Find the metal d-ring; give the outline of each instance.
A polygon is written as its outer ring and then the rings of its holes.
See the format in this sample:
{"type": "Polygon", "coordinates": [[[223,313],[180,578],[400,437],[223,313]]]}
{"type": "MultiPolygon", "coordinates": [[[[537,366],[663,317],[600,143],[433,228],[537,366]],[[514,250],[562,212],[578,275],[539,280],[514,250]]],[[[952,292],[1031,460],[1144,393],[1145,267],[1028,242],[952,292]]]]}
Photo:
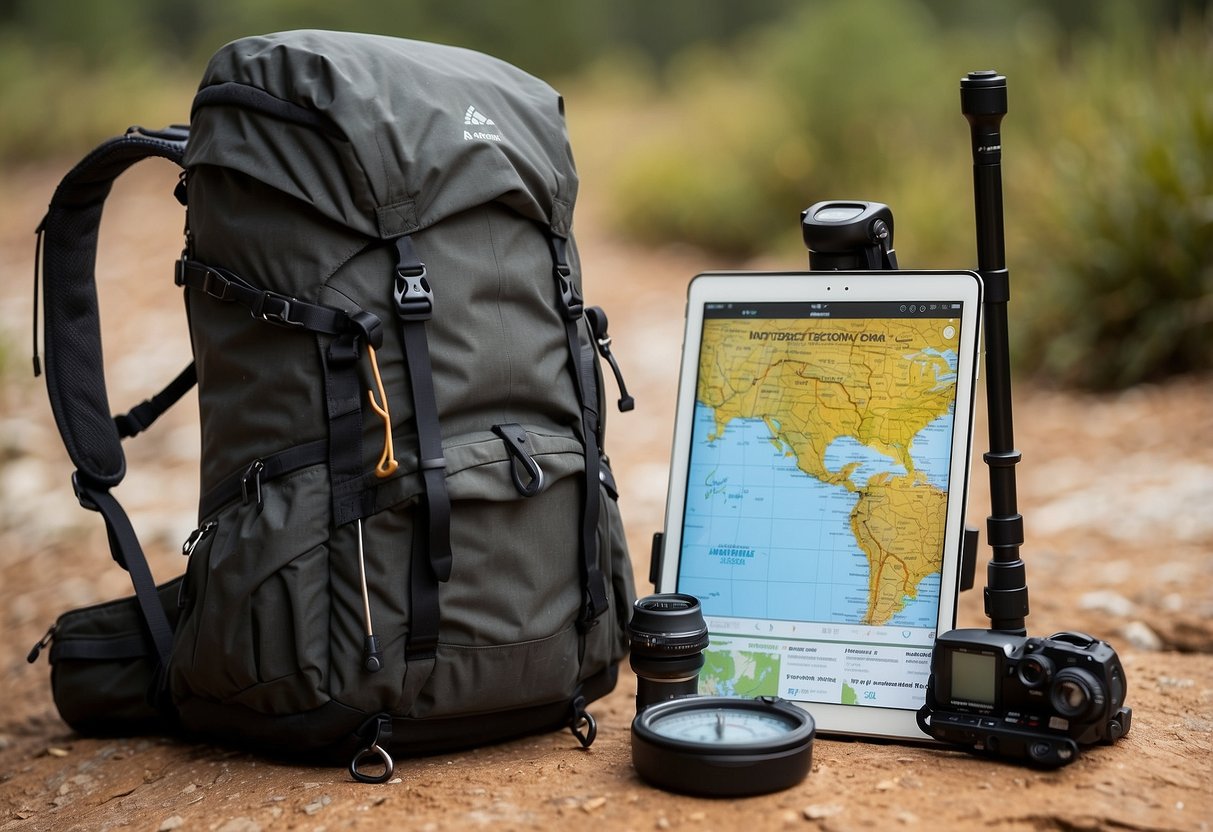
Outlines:
{"type": "Polygon", "coordinates": [[[582,711],[569,726],[569,730],[580,743],[583,748],[589,748],[595,740],[597,731],[596,721],[590,713],[582,711]]]}
{"type": "Polygon", "coordinates": [[[349,772],[354,779],[361,782],[371,784],[379,784],[386,783],[392,776],[394,772],[394,762],[389,753],[376,742],[372,742],[370,746],[359,751],[349,763],[349,772]],[[380,774],[374,775],[364,772],[361,767],[364,762],[372,762],[375,757],[384,765],[384,771],[380,774]]]}

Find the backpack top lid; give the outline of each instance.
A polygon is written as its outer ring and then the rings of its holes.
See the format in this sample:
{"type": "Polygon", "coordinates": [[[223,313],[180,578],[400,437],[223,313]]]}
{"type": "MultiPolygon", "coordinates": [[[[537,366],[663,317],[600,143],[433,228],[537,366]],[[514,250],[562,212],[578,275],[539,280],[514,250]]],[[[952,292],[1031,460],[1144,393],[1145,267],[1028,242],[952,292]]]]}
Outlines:
{"type": "Polygon", "coordinates": [[[216,165],[240,171],[316,207],[324,215],[364,234],[386,239],[412,233],[476,205],[497,201],[565,237],[569,234],[578,181],[566,133],[562,98],[550,85],[502,61],[467,49],[376,35],[306,30],[244,38],[225,45],[211,59],[194,102],[185,166],[216,165]]]}

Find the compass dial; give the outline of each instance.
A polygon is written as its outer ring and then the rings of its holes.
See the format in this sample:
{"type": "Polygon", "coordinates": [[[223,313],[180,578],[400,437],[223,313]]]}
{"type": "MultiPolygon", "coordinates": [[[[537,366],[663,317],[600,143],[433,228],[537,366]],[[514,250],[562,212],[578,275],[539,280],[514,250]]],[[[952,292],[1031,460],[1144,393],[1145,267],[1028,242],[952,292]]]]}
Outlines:
{"type": "Polygon", "coordinates": [[[767,740],[783,738],[798,725],[785,714],[732,708],[722,706],[714,709],[698,709],[681,711],[653,721],[649,726],[655,734],[667,738],[709,744],[747,744],[767,740]]]}

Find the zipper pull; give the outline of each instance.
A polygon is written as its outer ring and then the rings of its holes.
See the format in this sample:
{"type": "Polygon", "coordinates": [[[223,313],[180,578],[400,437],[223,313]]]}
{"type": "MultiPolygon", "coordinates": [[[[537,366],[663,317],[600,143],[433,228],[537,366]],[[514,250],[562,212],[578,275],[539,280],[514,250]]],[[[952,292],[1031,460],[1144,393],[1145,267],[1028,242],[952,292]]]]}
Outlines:
{"type": "Polygon", "coordinates": [[[614,374],[620,393],[618,408],[621,412],[631,411],[635,405],[635,400],[628,392],[619,366],[610,348],[612,340],[608,333],[608,320],[604,311],[599,307],[586,307],[585,315],[597,344],[598,350],[602,357],[607,360],[614,374]]]}
{"type": "Polygon", "coordinates": [[[50,627],[42,638],[31,650],[27,656],[27,662],[32,664],[37,661],[41,653],[51,642],[58,628],[57,623],[50,627]]]}
{"type": "MultiPolygon", "coordinates": [[[[217,529],[217,522],[212,520],[205,523],[192,532],[182,546],[182,555],[188,558],[192,558],[193,554],[202,541],[217,529]]],[[[183,610],[187,606],[189,597],[188,592],[190,571],[188,567],[181,578],[178,590],[177,604],[178,610],[183,610]]]]}
{"type": "Polygon", "coordinates": [[[190,533],[187,539],[182,546],[182,555],[186,557],[191,557],[199,544],[210,534],[216,529],[217,525],[216,521],[208,521],[190,533]]]}
{"type": "Polygon", "coordinates": [[[258,458],[249,465],[241,479],[241,496],[243,505],[248,505],[251,496],[255,496],[256,509],[259,514],[262,509],[262,473],[265,467],[264,462],[258,458]]]}

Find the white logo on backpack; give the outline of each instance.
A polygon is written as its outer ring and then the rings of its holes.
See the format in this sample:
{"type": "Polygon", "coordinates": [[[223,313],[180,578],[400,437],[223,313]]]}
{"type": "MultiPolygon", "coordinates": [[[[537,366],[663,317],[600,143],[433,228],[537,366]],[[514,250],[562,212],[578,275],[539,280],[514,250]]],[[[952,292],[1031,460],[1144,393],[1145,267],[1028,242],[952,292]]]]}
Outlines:
{"type": "Polygon", "coordinates": [[[464,125],[475,129],[464,129],[463,135],[464,141],[481,140],[499,142],[503,141],[494,121],[483,114],[474,105],[469,105],[464,114],[464,125]]]}

